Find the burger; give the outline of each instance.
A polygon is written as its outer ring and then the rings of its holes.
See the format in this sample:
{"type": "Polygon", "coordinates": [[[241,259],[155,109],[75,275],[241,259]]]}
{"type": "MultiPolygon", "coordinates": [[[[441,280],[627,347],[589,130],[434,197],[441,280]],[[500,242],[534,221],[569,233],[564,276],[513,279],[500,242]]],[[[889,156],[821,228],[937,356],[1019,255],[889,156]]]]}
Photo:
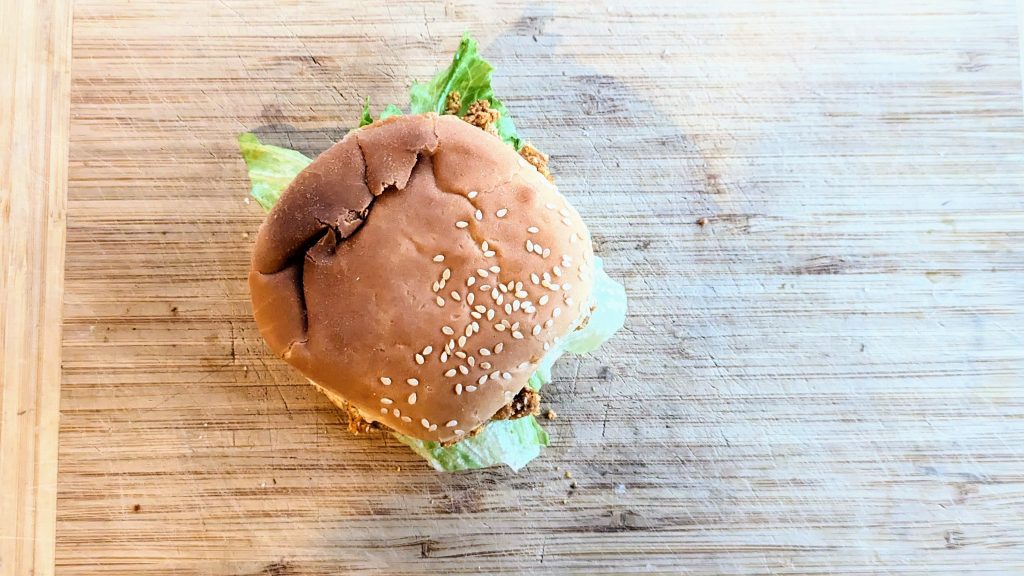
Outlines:
{"type": "Polygon", "coordinates": [[[249,277],[254,320],[267,345],[347,414],[351,432],[386,431],[411,447],[437,469],[450,471],[504,464],[517,470],[539,454],[549,438],[538,422],[541,386],[550,380],[551,364],[565,352],[583,353],[595,348],[622,325],[625,313],[624,289],[605,275],[581,216],[554,185],[545,154],[520,139],[502,102],[494,97],[490,85],[491,66],[477,54],[475,41],[464,36],[452,64],[428,83],[414,85],[408,112],[391,105],[375,120],[365,103],[359,126],[312,161],[298,152],[261,143],[252,133],[239,137],[256,200],[269,211],[256,237],[249,277]]]}

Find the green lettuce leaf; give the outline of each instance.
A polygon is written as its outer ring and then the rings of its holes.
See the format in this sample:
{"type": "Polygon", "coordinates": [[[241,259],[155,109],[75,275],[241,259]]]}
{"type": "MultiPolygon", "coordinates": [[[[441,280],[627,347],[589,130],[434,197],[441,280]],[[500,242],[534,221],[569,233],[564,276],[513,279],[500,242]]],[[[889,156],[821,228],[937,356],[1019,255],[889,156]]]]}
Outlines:
{"type": "Polygon", "coordinates": [[[460,92],[462,105],[458,115],[463,115],[472,103],[482,99],[488,100],[492,108],[500,111],[500,118],[496,125],[497,133],[503,140],[517,150],[522,146],[514,125],[503,103],[493,95],[491,81],[492,65],[482,58],[477,51],[477,42],[466,33],[462,39],[450,66],[436,75],[430,82],[413,84],[410,94],[410,106],[412,114],[435,112],[439,114],[444,112],[448,94],[454,91],[460,92]]]}
{"type": "Polygon", "coordinates": [[[567,352],[577,354],[584,354],[594,351],[615,334],[624,324],[627,308],[627,300],[624,287],[606,274],[601,257],[594,256],[594,275],[591,299],[593,310],[585,326],[572,331],[559,340],[540,362],[530,382],[534,389],[539,389],[541,385],[551,381],[551,369],[556,360],[567,352]]]}
{"type": "Polygon", "coordinates": [[[388,104],[380,115],[378,119],[382,120],[392,116],[401,115],[404,113],[397,105],[393,104],[388,104]]]}
{"type": "Polygon", "coordinates": [[[371,124],[374,121],[370,113],[370,98],[366,96],[360,117],[358,126],[361,127],[371,124]]]}
{"type": "Polygon", "coordinates": [[[513,420],[492,421],[476,436],[461,441],[451,446],[443,447],[437,442],[425,441],[398,434],[393,434],[397,439],[411,448],[437,470],[444,471],[454,471],[484,468],[504,464],[517,471],[539,455],[542,447],[549,444],[548,434],[538,424],[535,417],[531,416],[513,420]]]}
{"type": "Polygon", "coordinates": [[[312,160],[299,152],[284,148],[263,144],[253,133],[243,133],[238,138],[240,150],[247,167],[251,185],[251,195],[265,210],[269,211],[289,184],[312,160]]]}

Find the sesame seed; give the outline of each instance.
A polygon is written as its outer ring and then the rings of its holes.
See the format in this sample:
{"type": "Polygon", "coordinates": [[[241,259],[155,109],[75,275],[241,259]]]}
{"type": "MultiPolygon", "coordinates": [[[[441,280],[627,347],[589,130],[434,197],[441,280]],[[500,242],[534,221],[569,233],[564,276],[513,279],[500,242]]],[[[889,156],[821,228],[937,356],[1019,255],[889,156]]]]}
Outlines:
{"type": "Polygon", "coordinates": [[[490,374],[490,379],[493,380],[498,380],[501,375],[500,371],[496,370],[490,374]]]}
{"type": "Polygon", "coordinates": [[[388,408],[381,408],[380,410],[380,414],[383,415],[387,415],[389,412],[388,408]]]}
{"type": "Polygon", "coordinates": [[[493,320],[495,313],[493,309],[488,309],[486,317],[488,321],[493,320]]]}
{"type": "Polygon", "coordinates": [[[496,274],[500,272],[500,267],[495,265],[496,266],[491,266],[489,269],[491,272],[496,274]]]}
{"type": "Polygon", "coordinates": [[[499,353],[503,351],[504,345],[504,344],[500,342],[495,345],[494,350],[495,353],[499,353]]]}
{"type": "Polygon", "coordinates": [[[466,285],[468,286],[472,286],[474,285],[476,281],[475,277],[471,276],[469,276],[466,281],[466,285]]]}
{"type": "Polygon", "coordinates": [[[471,311],[470,313],[472,317],[478,319],[482,319],[483,317],[483,315],[478,312],[474,311],[471,311]]]}
{"type": "Polygon", "coordinates": [[[436,302],[439,307],[443,307],[445,303],[445,302],[443,298],[439,296],[436,297],[436,302]]]}
{"type": "Polygon", "coordinates": [[[523,299],[527,297],[528,297],[529,294],[525,291],[523,290],[519,290],[513,295],[517,298],[523,299]]]}
{"type": "Polygon", "coordinates": [[[417,379],[413,378],[409,378],[408,380],[407,378],[407,384],[414,387],[419,385],[419,381],[417,379]]]}
{"type": "Polygon", "coordinates": [[[545,272],[543,274],[543,279],[546,281],[550,282],[551,278],[551,276],[549,273],[545,272]]]}
{"type": "Polygon", "coordinates": [[[540,279],[536,273],[531,273],[530,277],[532,282],[535,284],[539,284],[540,280],[540,279]]]}
{"type": "Polygon", "coordinates": [[[450,327],[446,325],[441,328],[442,333],[449,336],[454,334],[454,330],[450,327]]]}
{"type": "Polygon", "coordinates": [[[496,303],[496,304],[500,305],[502,304],[504,300],[504,296],[500,294],[499,294],[497,298],[495,299],[496,303]]]}
{"type": "Polygon", "coordinates": [[[467,195],[468,198],[471,199],[475,198],[478,194],[478,192],[474,190],[473,191],[469,191],[467,195]]]}
{"type": "Polygon", "coordinates": [[[502,218],[509,212],[506,208],[502,208],[497,211],[496,214],[497,217],[502,218]]]}
{"type": "Polygon", "coordinates": [[[499,291],[497,287],[495,287],[491,292],[491,298],[496,300],[497,299],[499,295],[499,291]]]}
{"type": "Polygon", "coordinates": [[[440,356],[441,361],[442,363],[446,363],[449,357],[449,355],[447,351],[443,351],[440,356]]]}
{"type": "Polygon", "coordinates": [[[436,293],[440,288],[440,284],[438,281],[434,281],[432,285],[432,291],[436,293]]]}
{"type": "Polygon", "coordinates": [[[538,244],[534,243],[533,248],[533,252],[538,255],[542,255],[543,253],[543,248],[538,244]]]}
{"type": "Polygon", "coordinates": [[[463,229],[468,227],[468,222],[464,221],[457,221],[455,224],[456,228],[463,229]]]}
{"type": "Polygon", "coordinates": [[[474,214],[474,218],[478,221],[482,221],[483,215],[482,211],[478,209],[479,210],[476,210],[474,214]]]}
{"type": "Polygon", "coordinates": [[[525,242],[526,249],[528,252],[532,252],[533,250],[534,243],[529,239],[528,238],[525,242]]]}
{"type": "Polygon", "coordinates": [[[450,294],[453,300],[457,301],[461,301],[461,297],[458,292],[454,291],[453,290],[450,294]]]}
{"type": "Polygon", "coordinates": [[[487,348],[480,348],[479,350],[479,354],[483,356],[489,356],[491,355],[491,351],[487,348]]]}
{"type": "Polygon", "coordinates": [[[414,355],[414,356],[416,363],[420,365],[424,364],[425,360],[423,356],[418,353],[414,355]]]}
{"type": "Polygon", "coordinates": [[[457,420],[451,420],[445,424],[446,427],[451,428],[452,428],[458,425],[458,424],[457,420]]]}
{"type": "Polygon", "coordinates": [[[457,383],[455,387],[455,390],[457,395],[461,395],[463,390],[463,386],[461,383],[457,383]]]}
{"type": "Polygon", "coordinates": [[[432,432],[436,430],[437,429],[437,425],[435,424],[431,424],[429,431],[432,432]]]}
{"type": "Polygon", "coordinates": [[[392,411],[393,416],[398,417],[401,415],[401,411],[397,408],[394,408],[392,411]]]}
{"type": "Polygon", "coordinates": [[[470,367],[473,367],[475,364],[475,357],[471,356],[470,355],[467,359],[467,362],[470,367]]]}
{"type": "Polygon", "coordinates": [[[479,269],[478,268],[477,273],[480,277],[485,278],[488,276],[488,271],[483,269],[479,269]]]}
{"type": "Polygon", "coordinates": [[[445,257],[443,254],[438,254],[433,257],[433,261],[439,263],[444,261],[445,257]]]}
{"type": "Polygon", "coordinates": [[[468,375],[469,371],[468,368],[464,365],[460,365],[458,368],[460,373],[464,375],[468,375]]]}
{"type": "Polygon", "coordinates": [[[467,355],[465,351],[460,350],[455,352],[455,355],[461,359],[466,359],[467,355]]]}
{"type": "Polygon", "coordinates": [[[455,340],[454,339],[450,339],[447,345],[448,350],[453,350],[456,346],[455,340]]]}
{"type": "Polygon", "coordinates": [[[450,369],[444,373],[445,376],[450,378],[455,376],[457,372],[457,370],[453,368],[451,369],[450,369]]]}
{"type": "Polygon", "coordinates": [[[464,331],[464,333],[467,338],[471,336],[472,336],[473,332],[472,326],[471,325],[467,325],[464,331]]]}
{"type": "Polygon", "coordinates": [[[420,422],[423,427],[429,429],[430,425],[430,422],[426,419],[425,418],[420,420],[420,422]]]}
{"type": "Polygon", "coordinates": [[[484,252],[484,256],[490,258],[490,257],[494,257],[496,255],[495,251],[491,250],[489,250],[484,252]]]}
{"type": "Polygon", "coordinates": [[[478,312],[483,313],[487,310],[485,306],[481,305],[476,305],[475,307],[474,305],[474,310],[478,312]]]}
{"type": "Polygon", "coordinates": [[[393,404],[393,400],[389,398],[385,397],[380,398],[380,403],[385,405],[389,405],[393,404]]]}
{"type": "Polygon", "coordinates": [[[571,224],[570,220],[567,218],[562,218],[561,222],[565,225],[568,226],[572,225],[571,224]]]}
{"type": "Polygon", "coordinates": [[[552,313],[552,314],[554,318],[558,318],[561,314],[563,310],[559,307],[555,307],[552,313]]]}
{"type": "Polygon", "coordinates": [[[522,333],[518,331],[514,331],[512,334],[514,339],[523,339],[523,337],[522,333]]]}
{"type": "Polygon", "coordinates": [[[514,331],[519,329],[520,324],[519,320],[511,325],[511,330],[513,330],[514,331]]]}
{"type": "Polygon", "coordinates": [[[483,385],[486,381],[487,377],[488,376],[484,375],[480,377],[477,382],[479,385],[483,385]]]}
{"type": "Polygon", "coordinates": [[[550,254],[550,249],[548,248],[544,248],[543,251],[542,256],[543,258],[547,258],[550,254]]]}
{"type": "Polygon", "coordinates": [[[521,307],[521,301],[517,299],[513,301],[512,306],[512,310],[515,311],[519,311],[521,307]]]}
{"type": "Polygon", "coordinates": [[[457,435],[460,436],[465,434],[465,432],[463,430],[457,429],[453,432],[457,435]]]}
{"type": "Polygon", "coordinates": [[[531,226],[527,228],[527,231],[530,233],[538,233],[540,229],[534,226],[531,226]]]}
{"type": "Polygon", "coordinates": [[[512,312],[512,306],[509,302],[509,304],[505,304],[505,310],[506,314],[511,314],[512,312]]]}
{"type": "Polygon", "coordinates": [[[491,286],[488,284],[481,284],[477,289],[481,292],[486,292],[490,290],[491,286]]]}
{"type": "Polygon", "coordinates": [[[489,245],[487,241],[485,240],[481,242],[481,250],[485,252],[489,249],[489,245]]]}
{"type": "Polygon", "coordinates": [[[468,304],[473,305],[475,300],[475,295],[471,292],[470,291],[467,295],[466,300],[468,304]]]}
{"type": "Polygon", "coordinates": [[[485,361],[480,363],[480,367],[485,370],[489,370],[492,366],[490,362],[485,361]]]}
{"type": "Polygon", "coordinates": [[[574,300],[571,296],[567,296],[565,297],[565,301],[568,305],[572,305],[574,301],[574,300]]]}
{"type": "Polygon", "coordinates": [[[555,265],[552,270],[555,276],[559,277],[562,275],[562,271],[560,267],[557,265],[555,265]]]}
{"type": "Polygon", "coordinates": [[[467,339],[467,337],[465,336],[460,336],[458,340],[458,345],[460,348],[464,346],[467,339]]]}
{"type": "Polygon", "coordinates": [[[545,342],[543,348],[545,351],[549,350],[550,346],[549,343],[545,342]]]}
{"type": "Polygon", "coordinates": [[[569,254],[565,254],[562,256],[562,260],[567,262],[571,262],[572,260],[572,259],[569,254]]]}
{"type": "Polygon", "coordinates": [[[523,361],[525,362],[521,362],[517,367],[518,370],[523,370],[529,366],[529,362],[523,361]]]}
{"type": "Polygon", "coordinates": [[[531,332],[533,336],[538,336],[540,333],[542,328],[540,324],[536,325],[535,325],[531,332]]]}
{"type": "Polygon", "coordinates": [[[403,422],[408,423],[412,421],[410,417],[406,416],[403,416],[401,419],[403,422]]]}
{"type": "Polygon", "coordinates": [[[505,380],[511,380],[512,377],[510,373],[508,372],[503,372],[501,375],[501,377],[505,380]]]}
{"type": "Polygon", "coordinates": [[[503,284],[499,284],[497,287],[502,293],[506,293],[508,292],[508,288],[503,284]]]}
{"type": "Polygon", "coordinates": [[[443,272],[442,273],[442,279],[446,281],[451,278],[451,272],[450,268],[445,268],[443,272]]]}
{"type": "Polygon", "coordinates": [[[474,332],[479,332],[480,328],[478,323],[474,321],[471,324],[472,327],[474,332]]]}
{"type": "Polygon", "coordinates": [[[497,331],[501,332],[505,330],[505,326],[500,324],[498,324],[494,325],[494,327],[497,331]]]}
{"type": "Polygon", "coordinates": [[[545,329],[546,328],[550,328],[553,324],[553,320],[552,319],[548,319],[544,324],[545,329]]]}
{"type": "Polygon", "coordinates": [[[464,389],[468,392],[474,392],[477,390],[477,386],[473,385],[469,385],[464,389]]]}
{"type": "Polygon", "coordinates": [[[417,400],[417,394],[414,392],[408,396],[407,400],[408,404],[413,405],[415,405],[417,400]]]}
{"type": "Polygon", "coordinates": [[[572,288],[572,284],[568,283],[563,283],[562,285],[562,289],[567,291],[571,289],[572,288]]]}
{"type": "Polygon", "coordinates": [[[550,203],[546,203],[545,205],[547,209],[555,210],[556,208],[556,206],[554,204],[550,203]]]}
{"type": "Polygon", "coordinates": [[[391,378],[387,377],[381,377],[380,380],[381,383],[386,386],[391,386],[392,382],[391,378]]]}

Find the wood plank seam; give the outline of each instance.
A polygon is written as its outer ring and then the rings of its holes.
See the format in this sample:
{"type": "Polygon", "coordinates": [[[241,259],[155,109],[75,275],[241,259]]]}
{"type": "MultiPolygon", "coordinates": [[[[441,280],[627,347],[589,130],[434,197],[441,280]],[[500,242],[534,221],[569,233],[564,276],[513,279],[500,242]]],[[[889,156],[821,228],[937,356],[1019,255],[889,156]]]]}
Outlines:
{"type": "Polygon", "coordinates": [[[0,254],[0,458],[0,575],[49,574],[54,573],[56,512],[57,444],[59,422],[65,225],[70,107],[71,1],[55,0],[43,2],[0,2],[0,119],[0,254]]]}

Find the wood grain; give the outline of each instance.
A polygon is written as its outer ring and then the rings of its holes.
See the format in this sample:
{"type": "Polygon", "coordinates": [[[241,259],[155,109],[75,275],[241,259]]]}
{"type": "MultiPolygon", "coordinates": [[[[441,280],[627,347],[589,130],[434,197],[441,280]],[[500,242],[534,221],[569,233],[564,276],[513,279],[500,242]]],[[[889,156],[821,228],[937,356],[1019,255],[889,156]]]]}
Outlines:
{"type": "Polygon", "coordinates": [[[69,120],[71,28],[71,2],[55,0],[26,3],[0,2],[0,575],[53,574],[54,562],[62,310],[69,120]]]}
{"type": "Polygon", "coordinates": [[[65,574],[607,573],[726,574],[1008,574],[1024,572],[1024,258],[1024,151],[1018,19],[1014,2],[670,2],[554,3],[408,1],[358,9],[338,2],[81,2],[76,4],[58,523],[57,566],[65,574]],[[361,98],[403,103],[410,79],[425,78],[446,61],[463,29],[471,29],[498,70],[496,84],[523,134],[551,155],[558,182],[590,224],[611,274],[625,280],[632,305],[624,332],[597,353],[562,361],[544,401],[561,415],[548,425],[554,445],[525,470],[438,475],[388,438],[347,435],[336,410],[265,349],[251,321],[244,273],[261,212],[245,200],[247,181],[234,143],[238,132],[255,128],[268,140],[316,153],[356,121],[361,98]]]}

